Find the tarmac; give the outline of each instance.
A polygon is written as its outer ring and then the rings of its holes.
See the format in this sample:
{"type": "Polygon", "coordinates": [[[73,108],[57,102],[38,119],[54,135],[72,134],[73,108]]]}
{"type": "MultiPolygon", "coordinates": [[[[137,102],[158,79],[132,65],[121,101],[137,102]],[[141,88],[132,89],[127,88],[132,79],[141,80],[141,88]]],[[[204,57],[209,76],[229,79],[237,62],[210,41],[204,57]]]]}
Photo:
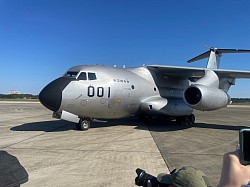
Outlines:
{"type": "Polygon", "coordinates": [[[48,110],[39,103],[28,103],[0,102],[0,148],[3,150],[16,157],[29,174],[29,178],[28,182],[23,184],[24,187],[38,187],[42,186],[55,187],[71,187],[80,187],[84,186],[93,187],[134,186],[134,180],[136,176],[135,169],[142,168],[151,174],[156,175],[160,172],[168,172],[168,169],[157,147],[147,126],[134,119],[122,120],[115,120],[108,123],[93,123],[92,127],[87,131],[79,131],[75,129],[75,125],[69,122],[53,119],[51,116],[51,111],[48,110]]]}
{"type": "Polygon", "coordinates": [[[166,172],[180,166],[190,165],[203,170],[208,177],[212,186],[216,186],[220,176],[222,160],[224,153],[234,150],[238,142],[238,132],[240,128],[250,127],[250,107],[241,106],[224,108],[216,111],[208,112],[195,111],[196,119],[196,124],[191,126],[174,124],[163,119],[152,119],[143,122],[133,118],[129,119],[113,120],[106,122],[94,122],[88,131],[77,131],[73,123],[55,119],[51,117],[51,112],[39,103],[30,102],[0,102],[0,149],[6,151],[17,158],[29,174],[29,181],[21,186],[25,187],[44,186],[54,187],[59,186],[72,186],[77,187],[84,186],[95,187],[136,186],[133,179],[136,177],[135,168],[142,168],[148,173],[155,176],[160,173],[166,172]]]}

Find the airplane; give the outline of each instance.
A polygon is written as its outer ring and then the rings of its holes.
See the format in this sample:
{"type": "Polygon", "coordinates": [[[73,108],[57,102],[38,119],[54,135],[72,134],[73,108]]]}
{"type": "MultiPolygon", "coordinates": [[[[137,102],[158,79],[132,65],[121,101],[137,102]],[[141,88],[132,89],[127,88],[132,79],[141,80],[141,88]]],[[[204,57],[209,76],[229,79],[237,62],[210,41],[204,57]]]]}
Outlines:
{"type": "Polygon", "coordinates": [[[227,92],[231,85],[235,85],[235,78],[250,78],[250,71],[230,70],[219,69],[220,63],[220,59],[224,53],[243,53],[250,52],[250,50],[234,49],[226,49],[210,48],[208,51],[189,60],[189,63],[206,58],[208,59],[206,68],[172,66],[158,65],[151,65],[129,68],[120,68],[97,65],[81,65],[75,66],[66,71],[62,76],[53,81],[43,88],[39,95],[39,99],[42,104],[53,112],[53,117],[59,119],[66,120],[75,123],[78,130],[89,130],[92,120],[115,119],[133,117],[152,117],[163,116],[182,124],[195,124],[194,109],[198,110],[207,111],[216,110],[225,107],[230,103],[231,99],[227,92]]]}

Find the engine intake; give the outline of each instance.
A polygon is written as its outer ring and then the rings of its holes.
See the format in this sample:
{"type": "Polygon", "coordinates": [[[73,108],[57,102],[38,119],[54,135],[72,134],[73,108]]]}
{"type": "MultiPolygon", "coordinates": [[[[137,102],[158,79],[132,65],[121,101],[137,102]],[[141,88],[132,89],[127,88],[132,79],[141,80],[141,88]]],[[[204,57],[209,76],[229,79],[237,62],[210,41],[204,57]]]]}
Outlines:
{"type": "Polygon", "coordinates": [[[217,88],[212,88],[202,85],[192,85],[184,91],[184,101],[191,107],[198,110],[207,111],[219,109],[225,107],[229,104],[231,99],[229,95],[225,92],[224,91],[217,88]]]}

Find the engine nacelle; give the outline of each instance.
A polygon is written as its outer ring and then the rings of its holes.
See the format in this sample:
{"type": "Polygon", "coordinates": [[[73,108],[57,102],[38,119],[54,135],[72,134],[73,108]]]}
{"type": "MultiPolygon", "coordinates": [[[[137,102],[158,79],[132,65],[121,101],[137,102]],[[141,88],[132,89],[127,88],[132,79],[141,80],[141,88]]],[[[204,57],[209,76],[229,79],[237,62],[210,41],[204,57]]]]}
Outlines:
{"type": "Polygon", "coordinates": [[[207,111],[219,109],[225,107],[229,104],[231,99],[229,95],[225,92],[224,91],[217,88],[212,88],[202,85],[194,85],[196,84],[192,85],[184,91],[184,101],[191,107],[198,110],[207,111]]]}

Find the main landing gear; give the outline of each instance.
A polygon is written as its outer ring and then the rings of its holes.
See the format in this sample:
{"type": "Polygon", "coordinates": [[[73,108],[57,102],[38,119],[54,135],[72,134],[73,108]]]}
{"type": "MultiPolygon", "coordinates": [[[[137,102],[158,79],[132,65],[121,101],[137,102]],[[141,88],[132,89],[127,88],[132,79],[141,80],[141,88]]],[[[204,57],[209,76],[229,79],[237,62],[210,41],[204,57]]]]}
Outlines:
{"type": "Polygon", "coordinates": [[[91,122],[90,124],[91,119],[85,118],[80,118],[79,122],[75,124],[77,125],[76,126],[77,130],[80,130],[85,131],[89,129],[90,127],[91,122]]]}
{"type": "Polygon", "coordinates": [[[192,114],[188,116],[177,117],[176,120],[177,123],[180,124],[193,125],[195,122],[195,118],[194,114],[192,114]]]}

